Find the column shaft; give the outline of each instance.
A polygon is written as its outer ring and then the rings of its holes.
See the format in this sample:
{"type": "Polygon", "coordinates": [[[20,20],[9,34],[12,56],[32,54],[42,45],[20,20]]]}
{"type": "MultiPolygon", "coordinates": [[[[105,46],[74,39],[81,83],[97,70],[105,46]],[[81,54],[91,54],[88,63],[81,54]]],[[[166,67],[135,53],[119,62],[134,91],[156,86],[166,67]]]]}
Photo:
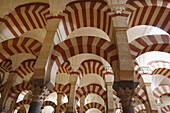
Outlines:
{"type": "Polygon", "coordinates": [[[80,113],[83,113],[85,100],[85,96],[82,96],[80,99],[80,113]]]}
{"type": "Polygon", "coordinates": [[[41,112],[41,108],[42,104],[41,102],[31,102],[29,112],[27,113],[40,113],[41,112]]]}
{"type": "Polygon", "coordinates": [[[46,88],[45,87],[44,80],[42,79],[33,79],[32,81],[31,79],[32,87],[32,93],[33,95],[31,105],[30,103],[29,113],[40,113],[41,112],[41,108],[44,97],[44,96],[48,94],[48,92],[46,88]]]}
{"type": "Polygon", "coordinates": [[[76,89],[76,85],[78,77],[78,74],[80,73],[75,72],[71,72],[70,80],[71,86],[70,94],[69,98],[68,107],[66,113],[74,113],[76,112],[75,108],[76,110],[75,99],[76,89]]]}
{"type": "Polygon", "coordinates": [[[148,102],[149,106],[148,104],[149,108],[149,111],[150,113],[155,112],[158,110],[157,106],[156,106],[154,97],[153,96],[152,90],[150,84],[145,84],[145,89],[147,94],[146,94],[148,98],[148,102]]]}
{"type": "Polygon", "coordinates": [[[106,83],[107,95],[107,113],[114,113],[114,103],[113,96],[113,92],[112,85],[113,87],[114,76],[112,75],[107,75],[106,73],[105,78],[106,83]]]}
{"type": "MultiPolygon", "coordinates": [[[[47,73],[51,70],[50,64],[52,52],[53,49],[55,44],[54,45],[55,41],[54,40],[55,34],[57,30],[60,20],[61,19],[51,19],[47,21],[47,23],[46,27],[47,33],[43,42],[42,47],[40,51],[40,53],[37,59],[36,63],[34,67],[35,71],[34,69],[34,74],[32,78],[35,79],[43,79],[47,82],[49,83],[49,88],[51,84],[51,77],[50,77],[51,75],[47,73]]],[[[58,43],[61,41],[57,40],[56,44],[58,41],[58,43]]],[[[54,86],[50,88],[51,90],[54,86]]],[[[52,81],[55,82],[55,80],[52,81]]],[[[56,39],[58,39],[57,37],[56,39]]],[[[48,87],[48,84],[47,85],[48,87]]]]}
{"type": "Polygon", "coordinates": [[[118,52],[119,63],[119,67],[120,71],[119,72],[120,76],[120,80],[123,81],[133,81],[134,79],[134,69],[132,60],[129,46],[126,32],[126,29],[116,28],[115,29],[116,37],[116,41],[118,52]]]}
{"type": "Polygon", "coordinates": [[[62,93],[57,93],[57,106],[56,113],[60,113],[60,106],[62,102],[61,103],[62,99],[61,101],[62,97],[62,93]]]}
{"type": "Polygon", "coordinates": [[[10,107],[10,103],[9,102],[9,107],[7,108],[5,108],[5,104],[7,100],[9,92],[10,92],[11,87],[12,87],[14,82],[14,78],[17,77],[15,75],[16,73],[12,71],[9,73],[9,76],[6,85],[5,83],[5,87],[1,95],[0,104],[0,111],[4,111],[2,110],[8,111],[10,107]]]}

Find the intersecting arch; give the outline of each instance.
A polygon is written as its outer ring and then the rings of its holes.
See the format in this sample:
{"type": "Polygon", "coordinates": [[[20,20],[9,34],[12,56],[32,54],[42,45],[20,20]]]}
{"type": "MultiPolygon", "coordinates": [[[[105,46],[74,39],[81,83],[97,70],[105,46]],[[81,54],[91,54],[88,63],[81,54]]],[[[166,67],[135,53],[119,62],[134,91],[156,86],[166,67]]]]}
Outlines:
{"type": "Polygon", "coordinates": [[[145,91],[139,87],[138,86],[135,90],[135,96],[139,98],[142,102],[144,104],[148,102],[148,101],[145,91]]]}
{"type": "Polygon", "coordinates": [[[79,83],[79,87],[83,87],[88,85],[91,84],[95,84],[102,85],[100,86],[104,89],[106,89],[105,84],[105,80],[97,74],[95,74],[91,73],[93,74],[88,74],[81,78],[79,83]],[[90,78],[90,79],[89,80],[89,78],[90,78]]]}
{"type": "Polygon", "coordinates": [[[60,84],[66,85],[67,84],[71,81],[69,81],[70,79],[70,74],[72,70],[72,68],[70,63],[68,60],[64,62],[59,68],[56,74],[55,81],[55,83],[60,84]]]}
{"type": "Polygon", "coordinates": [[[71,84],[64,85],[62,84],[57,84],[57,82],[55,86],[51,91],[50,89],[50,93],[56,92],[59,93],[63,93],[63,95],[67,95],[68,99],[69,97],[71,86],[71,84]]]}
{"type": "Polygon", "coordinates": [[[21,101],[17,103],[16,102],[16,106],[15,110],[19,111],[20,108],[25,105],[30,105],[31,101],[32,100],[23,100],[21,101]]]}
{"type": "Polygon", "coordinates": [[[161,60],[155,60],[157,61],[152,61],[147,64],[148,66],[149,64],[150,71],[153,71],[158,68],[165,68],[170,69],[170,62],[161,60]]]}
{"type": "Polygon", "coordinates": [[[163,106],[161,109],[162,113],[166,113],[170,111],[170,105],[165,105],[167,106],[163,106]]]}
{"type": "Polygon", "coordinates": [[[85,105],[84,105],[83,109],[84,107],[83,112],[84,113],[90,109],[93,108],[95,108],[99,110],[103,113],[105,113],[105,107],[99,103],[94,102],[90,103],[89,103],[85,105]]]}
{"type": "Polygon", "coordinates": [[[47,106],[51,106],[55,109],[54,110],[58,107],[57,106],[54,102],[50,101],[44,101],[43,103],[43,107],[47,106]]]}
{"type": "Polygon", "coordinates": [[[110,38],[112,34],[112,25],[111,16],[115,13],[111,12],[111,11],[107,5],[108,4],[104,1],[75,1],[70,3],[69,3],[66,8],[63,12],[59,14],[58,18],[61,18],[62,20],[59,26],[59,31],[62,32],[62,38],[65,39],[70,33],[79,28],[86,27],[91,27],[98,28],[104,31],[110,38]]]}
{"type": "Polygon", "coordinates": [[[134,60],[139,56],[144,53],[151,51],[158,51],[170,53],[170,39],[169,35],[149,35],[141,37],[140,37],[134,40],[129,44],[132,57],[133,61],[134,60]]]}
{"type": "Polygon", "coordinates": [[[92,73],[96,74],[100,76],[104,79],[105,79],[105,69],[102,63],[96,60],[85,60],[87,61],[83,61],[81,64],[79,69],[78,70],[80,71],[81,75],[80,74],[80,79],[84,76],[88,74],[92,73]]]}
{"type": "Polygon", "coordinates": [[[148,63],[149,67],[149,71],[151,72],[151,75],[157,74],[165,76],[169,78],[170,76],[170,62],[157,60],[158,61],[153,61],[148,63]]]}
{"type": "Polygon", "coordinates": [[[3,18],[0,18],[0,22],[4,23],[0,26],[3,30],[2,35],[7,38],[19,37],[26,32],[31,30],[34,29],[44,29],[48,18],[51,17],[49,9],[49,5],[45,3],[30,3],[22,5],[16,7],[14,11],[3,18]]]}
{"type": "Polygon", "coordinates": [[[76,94],[76,98],[75,96],[76,101],[80,101],[79,100],[83,95],[87,96],[89,94],[93,93],[98,95],[102,97],[105,102],[106,102],[107,98],[107,93],[100,85],[96,84],[91,84],[86,86],[85,86],[77,89],[76,94]]]}
{"type": "Polygon", "coordinates": [[[94,93],[89,93],[91,94],[88,94],[85,98],[84,104],[93,103],[91,102],[99,103],[103,106],[106,107],[106,105],[102,97],[101,96],[94,93]]]}
{"type": "Polygon", "coordinates": [[[168,7],[169,2],[165,0],[160,1],[158,0],[145,0],[139,1],[136,0],[128,2],[127,6],[128,8],[126,9],[130,12],[129,25],[130,28],[135,26],[142,25],[149,25],[158,27],[169,33],[170,33],[170,30],[169,25],[170,27],[169,20],[169,5],[168,7]]]}
{"type": "Polygon", "coordinates": [[[138,38],[139,37],[145,36],[148,35],[169,35],[167,32],[159,28],[153,26],[143,25],[138,25],[140,26],[136,26],[131,28],[127,30],[127,34],[128,40],[129,43],[134,40],[138,38]],[[139,31],[141,32],[138,32],[139,31]]]}
{"type": "Polygon", "coordinates": [[[153,94],[155,98],[156,103],[157,101],[160,97],[162,95],[166,94],[170,94],[170,86],[168,85],[162,85],[164,86],[159,86],[153,90],[153,94]]]}
{"type": "MultiPolygon", "coordinates": [[[[102,57],[112,66],[117,63],[118,59],[117,50],[115,45],[105,40],[98,37],[86,36],[88,37],[77,37],[65,40],[65,41],[60,43],[54,47],[54,51],[51,58],[56,61],[56,66],[55,70],[59,70],[58,69],[67,59],[76,55],[86,53],[95,54],[101,57],[102,57]]],[[[113,68],[113,71],[117,69],[113,68]]]]}
{"type": "Polygon", "coordinates": [[[135,112],[136,113],[140,112],[138,111],[146,110],[145,105],[144,104],[140,104],[140,105],[135,106],[134,110],[135,112]]]}
{"type": "Polygon", "coordinates": [[[24,60],[26,61],[22,62],[20,66],[15,70],[17,75],[23,79],[23,78],[33,72],[34,72],[34,67],[36,60],[34,59],[27,59],[29,60],[24,60]]]}
{"type": "Polygon", "coordinates": [[[2,73],[9,72],[11,70],[12,66],[12,61],[10,59],[6,59],[1,62],[0,63],[0,75],[2,73]]]}
{"type": "Polygon", "coordinates": [[[32,87],[30,83],[25,81],[22,83],[12,87],[10,90],[10,92],[9,97],[14,98],[18,95],[16,94],[18,94],[25,90],[31,90],[32,87]]]}
{"type": "Polygon", "coordinates": [[[0,62],[5,59],[13,55],[20,53],[29,53],[35,56],[38,56],[42,45],[40,42],[34,39],[30,38],[23,38],[22,37],[18,38],[10,39],[0,43],[0,62]]]}

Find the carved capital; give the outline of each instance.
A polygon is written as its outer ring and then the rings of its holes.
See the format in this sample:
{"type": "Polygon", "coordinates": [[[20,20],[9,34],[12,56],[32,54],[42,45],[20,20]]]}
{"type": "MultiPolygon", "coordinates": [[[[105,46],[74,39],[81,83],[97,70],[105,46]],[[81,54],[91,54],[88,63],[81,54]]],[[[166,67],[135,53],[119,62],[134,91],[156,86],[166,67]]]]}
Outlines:
{"type": "Polygon", "coordinates": [[[135,91],[135,89],[138,84],[139,83],[136,83],[132,81],[123,81],[119,82],[115,82],[114,84],[114,88],[117,92],[118,97],[122,100],[119,101],[121,102],[123,107],[123,111],[126,113],[132,113],[134,112],[133,105],[133,98],[135,91]]]}
{"type": "Polygon", "coordinates": [[[35,102],[42,102],[44,98],[44,96],[48,94],[48,90],[46,86],[46,84],[43,79],[33,79],[35,80],[31,80],[32,86],[32,101],[35,102]]]}
{"type": "Polygon", "coordinates": [[[118,95],[121,99],[121,102],[124,107],[128,107],[132,105],[132,98],[134,95],[134,88],[124,87],[119,87],[118,90],[118,95]]]}

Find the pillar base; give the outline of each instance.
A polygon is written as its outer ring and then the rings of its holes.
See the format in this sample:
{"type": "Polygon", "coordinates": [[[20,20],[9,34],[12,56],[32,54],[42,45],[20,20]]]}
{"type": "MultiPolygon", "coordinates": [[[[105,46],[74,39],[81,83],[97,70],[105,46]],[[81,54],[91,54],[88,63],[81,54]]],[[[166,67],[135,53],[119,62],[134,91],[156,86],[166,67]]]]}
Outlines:
{"type": "Polygon", "coordinates": [[[31,102],[29,112],[27,113],[40,113],[41,112],[41,108],[42,104],[41,102],[31,102]]]}

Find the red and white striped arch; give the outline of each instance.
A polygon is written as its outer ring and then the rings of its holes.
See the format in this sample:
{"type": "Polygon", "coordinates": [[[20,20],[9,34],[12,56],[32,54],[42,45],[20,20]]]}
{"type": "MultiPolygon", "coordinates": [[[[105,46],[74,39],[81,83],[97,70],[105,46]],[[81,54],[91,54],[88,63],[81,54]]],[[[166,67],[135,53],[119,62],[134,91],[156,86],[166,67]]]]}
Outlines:
{"type": "MultiPolygon", "coordinates": [[[[54,102],[50,101],[44,101],[43,104],[44,108],[46,106],[50,106],[54,108],[55,111],[57,108],[57,106],[54,102]]],[[[61,113],[65,112],[67,107],[67,103],[63,103],[65,104],[60,105],[60,111],[59,109],[60,113],[61,113]]]]}
{"type": "Polygon", "coordinates": [[[2,73],[9,72],[11,70],[12,66],[12,61],[8,59],[6,59],[1,62],[0,63],[0,75],[2,73]]]}
{"type": "Polygon", "coordinates": [[[26,81],[25,81],[22,83],[12,87],[10,90],[10,92],[9,97],[13,98],[17,98],[15,97],[20,93],[25,90],[31,90],[32,87],[30,83],[26,81]]]}
{"type": "Polygon", "coordinates": [[[28,104],[29,106],[31,102],[31,100],[23,100],[17,103],[16,104],[15,110],[17,110],[17,111],[23,106],[28,104]]]}
{"type": "Polygon", "coordinates": [[[170,25],[169,20],[170,16],[169,5],[168,7],[169,2],[165,0],[160,1],[158,0],[140,0],[142,1],[136,0],[132,0],[134,1],[128,2],[127,8],[128,6],[127,11],[129,11],[130,12],[129,25],[130,28],[135,26],[142,25],[149,25],[158,27],[169,33],[170,33],[170,25]]]}
{"type": "Polygon", "coordinates": [[[138,80],[140,80],[142,75],[144,74],[142,72],[141,74],[140,68],[137,62],[135,60],[134,65],[134,67],[135,73],[137,77],[138,80]]]}
{"type": "Polygon", "coordinates": [[[134,110],[135,112],[136,113],[140,112],[138,111],[146,110],[145,105],[144,104],[140,104],[140,105],[135,106],[134,110]]]}
{"type": "Polygon", "coordinates": [[[69,58],[76,55],[86,53],[95,54],[99,56],[104,58],[111,66],[118,60],[118,56],[116,46],[113,44],[103,39],[98,37],[88,36],[79,36],[81,37],[77,37],[69,39],[68,39],[60,43],[54,47],[54,50],[51,58],[56,61],[58,68],[69,58]]]}
{"type": "Polygon", "coordinates": [[[31,94],[32,93],[31,90],[25,90],[20,93],[20,94],[24,96],[23,99],[27,94],[31,94]]]}
{"type": "Polygon", "coordinates": [[[140,99],[143,104],[147,103],[148,101],[145,91],[139,87],[138,86],[135,90],[135,96],[140,99]]]}
{"type": "Polygon", "coordinates": [[[2,22],[1,26],[0,27],[6,31],[1,32],[4,34],[4,37],[6,33],[8,34],[6,38],[20,37],[22,34],[30,30],[34,29],[38,29],[45,28],[46,23],[48,18],[49,18],[53,15],[51,15],[49,9],[49,5],[45,3],[31,3],[23,5],[22,5],[15,8],[15,10],[11,13],[7,15],[3,18],[0,18],[0,22],[2,22]]]}
{"type": "Polygon", "coordinates": [[[23,78],[29,74],[33,72],[34,72],[34,67],[36,60],[34,59],[31,59],[27,60],[21,63],[21,65],[15,70],[17,75],[22,78],[23,78]]]}
{"type": "Polygon", "coordinates": [[[44,101],[43,103],[43,107],[47,106],[51,106],[55,109],[54,110],[58,107],[57,106],[54,102],[50,101],[44,101]]]}
{"type": "Polygon", "coordinates": [[[157,74],[165,76],[169,78],[170,78],[170,69],[162,68],[157,68],[159,69],[155,69],[151,74],[152,75],[156,75],[157,74]]]}
{"type": "Polygon", "coordinates": [[[62,113],[66,111],[67,107],[67,104],[69,103],[65,103],[61,105],[60,106],[60,113],[62,113]]]}
{"type": "Polygon", "coordinates": [[[159,86],[153,90],[153,94],[155,98],[156,103],[157,101],[160,97],[162,95],[166,94],[170,94],[170,85],[162,85],[164,86],[159,86]]]}
{"type": "Polygon", "coordinates": [[[5,59],[15,54],[22,53],[27,53],[34,54],[32,55],[38,56],[42,45],[39,41],[36,40],[31,38],[25,38],[19,37],[21,38],[16,38],[7,40],[1,43],[0,44],[0,62],[5,59]]]}
{"type": "Polygon", "coordinates": [[[59,69],[58,68],[57,74],[63,73],[70,74],[71,70],[72,69],[69,61],[67,61],[63,63],[59,69]]]}
{"type": "Polygon", "coordinates": [[[112,88],[113,92],[113,101],[115,101],[118,97],[117,96],[117,92],[113,89],[112,88]]]}
{"type": "Polygon", "coordinates": [[[150,62],[146,65],[149,65],[149,71],[153,72],[155,69],[161,68],[165,68],[170,69],[170,62],[162,61],[154,61],[150,62]]]}
{"type": "Polygon", "coordinates": [[[132,59],[134,60],[140,55],[147,52],[152,51],[160,51],[170,53],[170,36],[168,35],[146,35],[148,36],[143,36],[136,39],[129,43],[131,55],[132,55],[132,59]]]}
{"type": "Polygon", "coordinates": [[[150,71],[152,75],[159,74],[165,76],[169,78],[170,76],[170,62],[162,61],[153,61],[148,63],[149,67],[149,71],[150,71]]]}
{"type": "Polygon", "coordinates": [[[91,84],[86,86],[85,86],[77,89],[76,92],[76,98],[75,96],[76,101],[80,101],[79,100],[83,95],[86,96],[91,93],[97,94],[97,95],[101,96],[101,97],[106,103],[107,97],[107,93],[100,85],[96,84],[91,84]]]}
{"type": "Polygon", "coordinates": [[[82,62],[79,69],[77,70],[79,70],[81,74],[80,75],[80,79],[87,74],[93,73],[98,75],[102,77],[104,80],[105,78],[104,74],[105,76],[105,70],[104,66],[100,61],[94,60],[87,60],[83,62],[82,62]]]}
{"type": "Polygon", "coordinates": [[[115,109],[122,109],[122,104],[120,103],[115,103],[115,109]]]}
{"type": "Polygon", "coordinates": [[[64,93],[62,94],[67,95],[67,97],[69,97],[71,86],[71,84],[64,85],[62,84],[57,84],[56,82],[55,89],[54,87],[51,91],[50,89],[50,93],[56,92],[59,93],[64,93]]]}
{"type": "Polygon", "coordinates": [[[170,111],[170,105],[165,105],[167,106],[163,106],[161,109],[161,112],[164,113],[166,113],[170,111]]]}
{"type": "Polygon", "coordinates": [[[92,103],[89,103],[85,105],[84,105],[83,109],[83,113],[84,113],[90,109],[93,108],[95,108],[99,110],[103,113],[105,113],[105,108],[102,104],[94,102],[90,102],[92,103]]]}
{"type": "Polygon", "coordinates": [[[114,12],[111,12],[111,11],[108,6],[106,2],[102,1],[75,1],[70,3],[69,3],[64,11],[60,14],[59,14],[58,18],[61,18],[62,20],[61,22],[58,30],[60,31],[64,31],[62,35],[63,35],[62,38],[65,39],[70,33],[79,28],[86,27],[94,27],[103,30],[110,38],[112,35],[112,22],[111,18],[113,14],[114,16],[114,12]]]}

